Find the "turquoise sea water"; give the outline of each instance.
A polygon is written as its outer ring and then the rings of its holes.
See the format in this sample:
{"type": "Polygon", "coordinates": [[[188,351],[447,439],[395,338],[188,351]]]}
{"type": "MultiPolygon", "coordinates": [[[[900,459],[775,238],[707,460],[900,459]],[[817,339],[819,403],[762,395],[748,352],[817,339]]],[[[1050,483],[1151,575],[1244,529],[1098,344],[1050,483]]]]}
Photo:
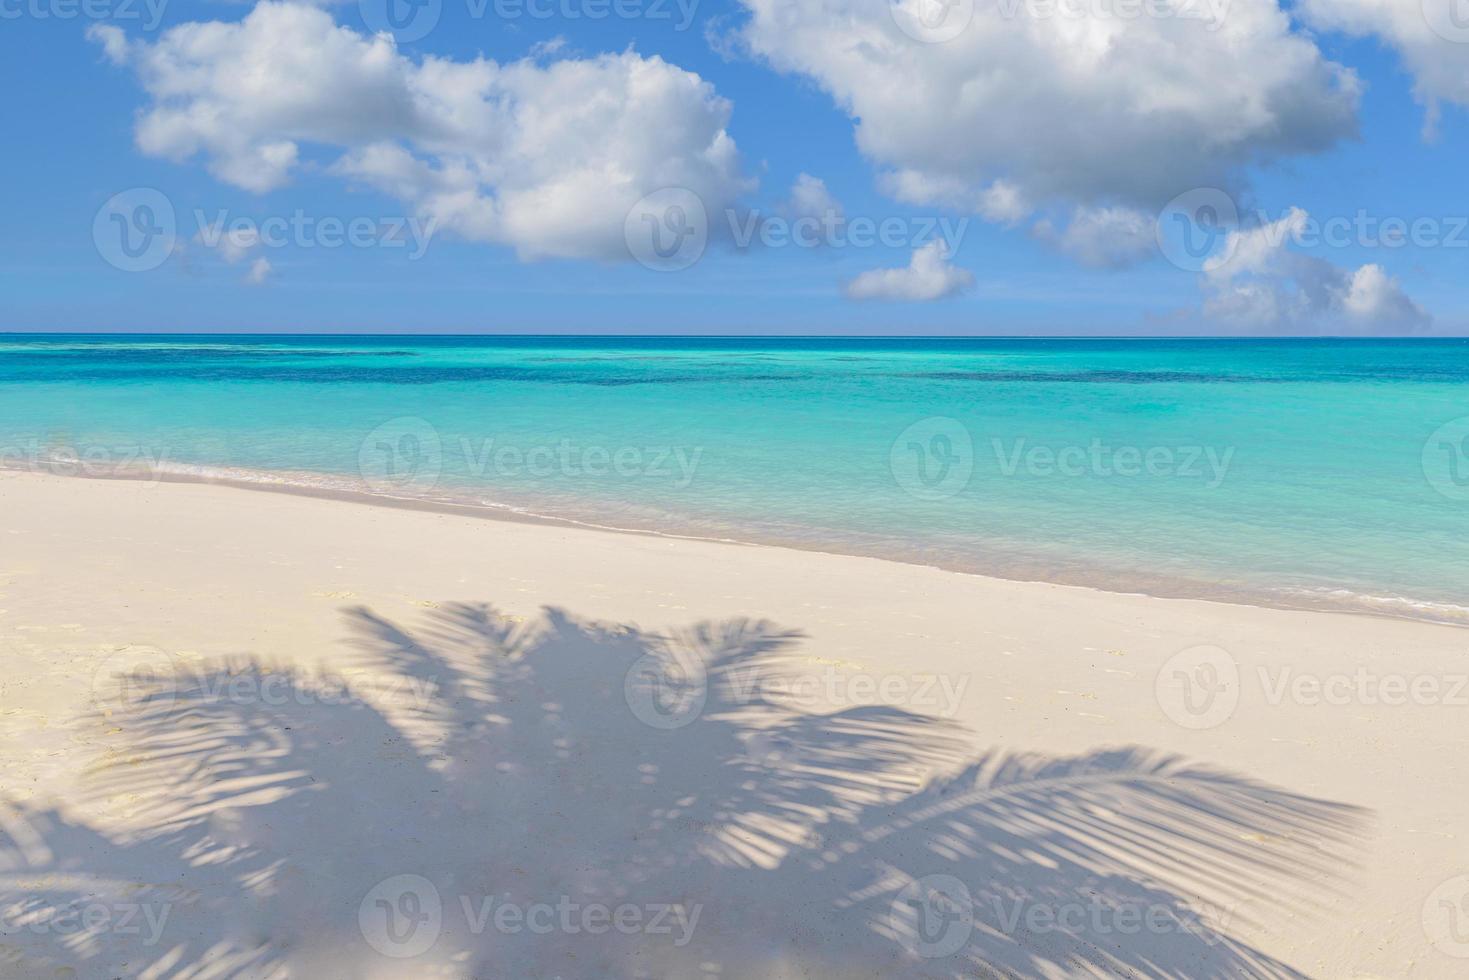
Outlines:
{"type": "Polygon", "coordinates": [[[1007,576],[1091,584],[1117,590],[1343,606],[1438,618],[1463,618],[1469,605],[1469,419],[1469,367],[1469,341],[973,340],[111,336],[0,335],[0,452],[4,465],[104,476],[158,469],[177,475],[214,475],[466,503],[608,525],[869,554],[1007,576]]]}

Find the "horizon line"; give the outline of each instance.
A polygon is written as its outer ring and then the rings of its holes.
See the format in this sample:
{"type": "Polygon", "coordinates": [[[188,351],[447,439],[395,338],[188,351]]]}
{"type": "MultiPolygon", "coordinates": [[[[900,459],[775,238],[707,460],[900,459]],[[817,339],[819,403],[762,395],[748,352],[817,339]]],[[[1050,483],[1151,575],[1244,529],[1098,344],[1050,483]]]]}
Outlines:
{"type": "Polygon", "coordinates": [[[920,340],[931,341],[1002,340],[1113,340],[1147,341],[1166,340],[1221,341],[1401,341],[1406,342],[1469,340],[1469,334],[1415,335],[1371,334],[1293,334],[1287,335],[1205,334],[824,334],[749,333],[709,334],[532,332],[461,331],[409,333],[389,331],[139,330],[0,330],[0,337],[39,337],[43,336],[104,337],[108,336],[181,337],[200,336],[316,338],[323,337],[463,338],[539,339],[552,338],[666,340],[840,340],[863,341],[920,340]]]}

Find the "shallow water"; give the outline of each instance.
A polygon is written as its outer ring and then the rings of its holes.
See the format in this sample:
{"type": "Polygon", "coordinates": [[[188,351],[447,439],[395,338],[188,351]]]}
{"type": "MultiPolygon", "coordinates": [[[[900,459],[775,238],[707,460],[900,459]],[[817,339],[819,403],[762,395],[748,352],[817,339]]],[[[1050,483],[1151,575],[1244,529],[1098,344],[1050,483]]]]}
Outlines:
{"type": "Polygon", "coordinates": [[[1435,618],[1461,619],[1469,602],[1469,346],[1463,340],[925,340],[118,336],[0,336],[0,451],[4,464],[102,476],[146,470],[336,488],[515,509],[594,523],[884,556],[1000,575],[1092,584],[1115,590],[1340,606],[1435,618]]]}

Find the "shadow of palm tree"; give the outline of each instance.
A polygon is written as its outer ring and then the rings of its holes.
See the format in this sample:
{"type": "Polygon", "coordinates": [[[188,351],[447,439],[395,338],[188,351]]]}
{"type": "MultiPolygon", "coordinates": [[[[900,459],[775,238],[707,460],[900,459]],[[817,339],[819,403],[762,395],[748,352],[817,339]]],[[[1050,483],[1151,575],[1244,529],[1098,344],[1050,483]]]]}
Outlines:
{"type": "Polygon", "coordinates": [[[154,680],[124,715],[90,722],[122,729],[123,748],[106,752],[90,775],[92,828],[47,811],[6,811],[0,851],[0,904],[8,907],[10,961],[102,977],[213,977],[1112,976],[1291,976],[1295,972],[1244,941],[1240,922],[1310,914],[1331,896],[1364,814],[1136,747],[1063,758],[996,752],[977,756],[958,725],[886,706],[804,711],[769,693],[810,666],[799,654],[800,634],[752,620],[707,624],[667,635],[585,621],[553,608],[534,622],[517,622],[480,603],[440,608],[411,630],[363,608],[348,611],[354,682],[279,672],[253,660],[195,676],[154,680]],[[155,933],[122,933],[113,918],[66,932],[44,924],[60,908],[121,905],[120,893],[166,917],[155,933]]]}

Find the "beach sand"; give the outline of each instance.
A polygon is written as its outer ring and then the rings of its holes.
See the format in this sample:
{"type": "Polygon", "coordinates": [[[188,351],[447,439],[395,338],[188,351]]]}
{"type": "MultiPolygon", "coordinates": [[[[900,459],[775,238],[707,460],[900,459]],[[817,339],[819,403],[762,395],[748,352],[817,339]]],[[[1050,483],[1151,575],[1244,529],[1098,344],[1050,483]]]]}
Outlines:
{"type": "Polygon", "coordinates": [[[8,977],[531,977],[1190,976],[1453,977],[1469,972],[1469,786],[1461,759],[1469,709],[1465,630],[1419,622],[1148,597],[991,579],[870,559],[470,517],[204,485],[153,484],[0,473],[0,929],[0,975],[8,977]]]}

